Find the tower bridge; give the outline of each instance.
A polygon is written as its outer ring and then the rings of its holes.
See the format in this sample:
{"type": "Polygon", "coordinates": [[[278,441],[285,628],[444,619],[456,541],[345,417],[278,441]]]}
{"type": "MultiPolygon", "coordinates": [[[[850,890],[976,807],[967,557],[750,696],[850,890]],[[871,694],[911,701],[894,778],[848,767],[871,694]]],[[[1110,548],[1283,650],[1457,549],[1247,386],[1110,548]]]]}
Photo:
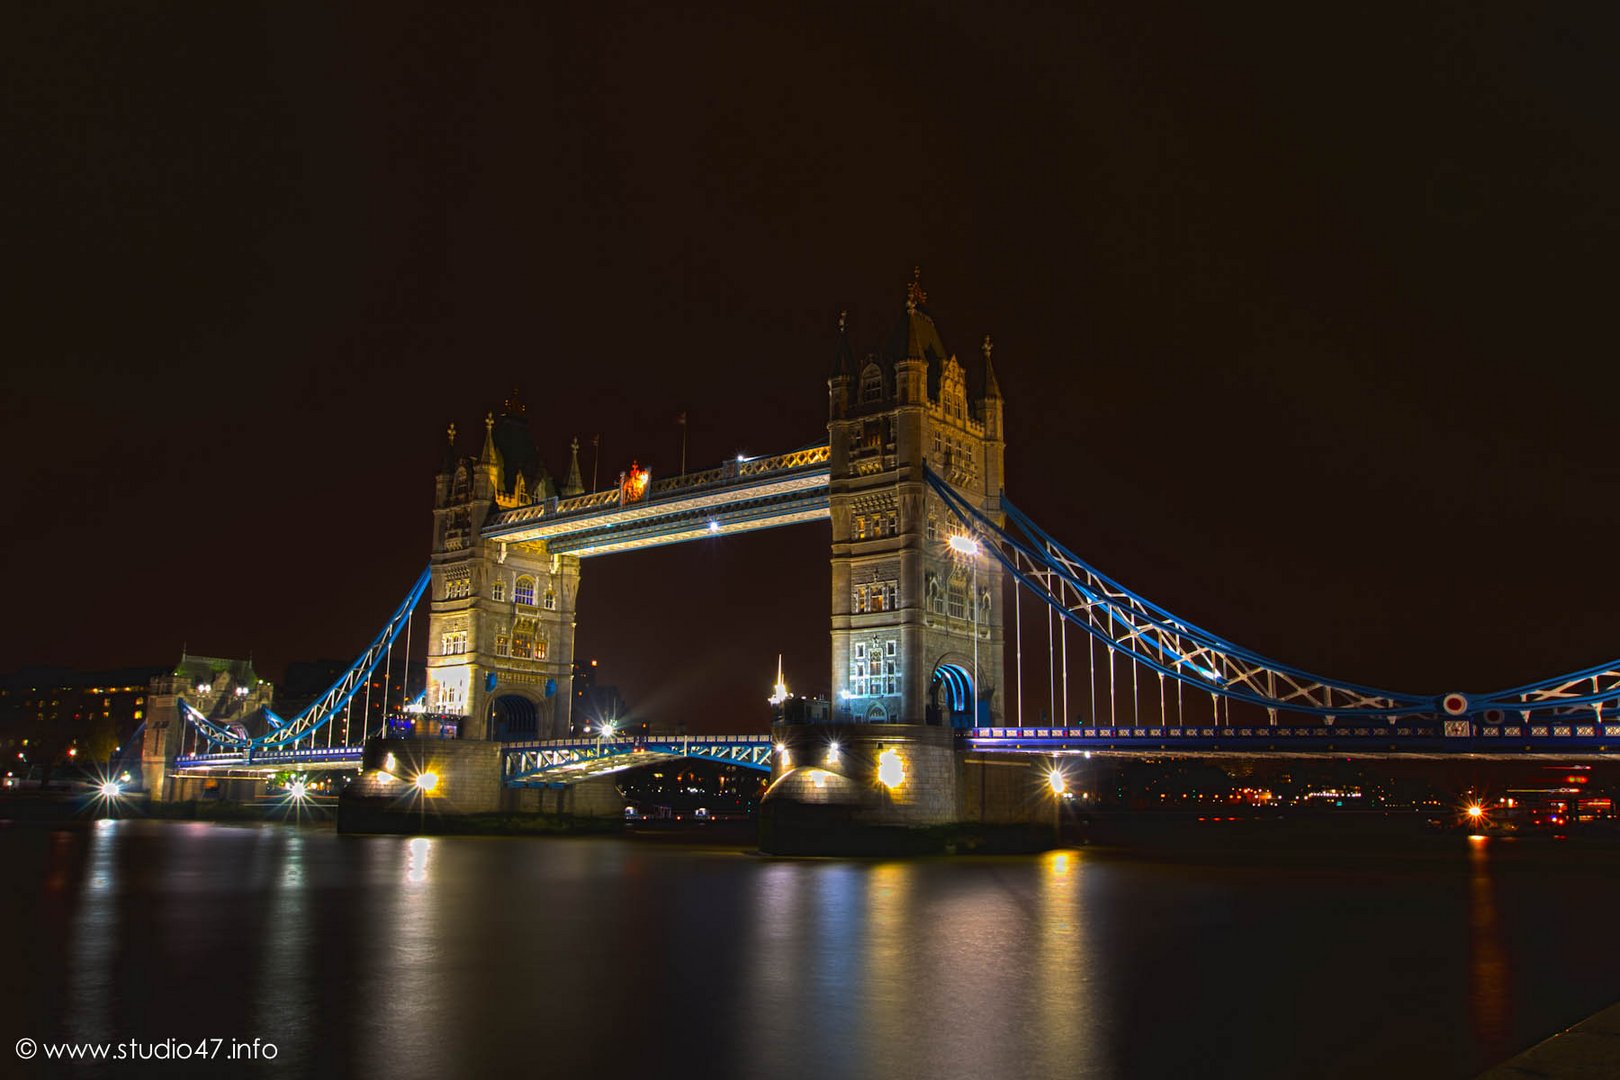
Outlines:
{"type": "Polygon", "coordinates": [[[444,812],[531,807],[535,791],[603,783],[611,772],[667,757],[703,756],[770,771],[765,817],[790,833],[828,824],[921,825],[1028,812],[1029,776],[1072,754],[1459,756],[1598,756],[1620,751],[1620,664],[1607,664],[1496,692],[1402,693],[1313,674],[1236,645],[1166,610],[1094,568],[1023,512],[1004,489],[1005,413],[989,337],[967,364],[945,347],[915,276],[889,336],[858,359],[842,317],[832,347],[826,440],[667,478],[633,466],[602,490],[584,491],[576,444],[560,488],[541,463],[519,401],[486,418],[477,454],[462,455],[452,426],[435,482],[430,565],[361,657],[328,693],[290,721],[265,708],[261,734],[213,714],[214,701],[177,684],[154,688],[145,749],[148,785],[161,798],[166,774],[297,763],[363,768],[347,799],[386,805],[410,791],[410,769],[446,777],[430,798],[444,812]],[[832,711],[828,722],[694,740],[568,739],[578,595],[584,561],[620,552],[812,522],[829,528],[832,711]],[[390,666],[421,605],[429,619],[426,710],[454,720],[455,739],[383,739],[384,724],[346,724],[344,742],[333,746],[334,720],[351,715],[379,665],[390,666]],[[1042,665],[1041,686],[1024,685],[1025,655],[1042,665]],[[1029,698],[1043,715],[1023,716],[1029,698]]]}

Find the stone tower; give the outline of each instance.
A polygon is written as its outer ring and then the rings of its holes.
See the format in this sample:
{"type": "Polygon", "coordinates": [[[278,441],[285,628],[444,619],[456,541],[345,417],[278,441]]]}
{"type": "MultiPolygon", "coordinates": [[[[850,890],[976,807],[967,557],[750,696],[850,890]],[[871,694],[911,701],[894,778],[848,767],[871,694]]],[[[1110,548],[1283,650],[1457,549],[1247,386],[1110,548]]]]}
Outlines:
{"type": "Polygon", "coordinates": [[[967,727],[1000,725],[1004,702],[1002,569],[987,552],[958,551],[950,542],[963,528],[923,480],[925,465],[999,522],[1004,450],[1003,403],[993,370],[989,338],[972,376],[944,346],[926,307],[926,296],[915,273],[899,320],[882,349],[857,364],[842,316],[829,390],[832,686],[837,720],[967,727]]]}
{"type": "MultiPolygon", "coordinates": [[[[435,484],[426,707],[431,711],[463,716],[462,738],[517,740],[560,737],[568,735],[579,562],[576,556],[550,554],[542,542],[514,544],[482,539],[482,527],[495,510],[555,500],[557,493],[529,434],[525,407],[513,392],[500,417],[486,416],[482,448],[476,459],[457,456],[454,425],[435,484]]],[[[577,484],[577,460],[567,482],[577,484]]]]}

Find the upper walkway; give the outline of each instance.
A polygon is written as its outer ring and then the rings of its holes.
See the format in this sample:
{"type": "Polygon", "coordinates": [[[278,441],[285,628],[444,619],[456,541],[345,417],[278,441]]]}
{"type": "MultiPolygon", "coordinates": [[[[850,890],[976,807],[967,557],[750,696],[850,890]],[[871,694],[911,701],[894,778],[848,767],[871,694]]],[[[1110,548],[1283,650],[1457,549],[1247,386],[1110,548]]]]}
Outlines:
{"type": "Polygon", "coordinates": [[[716,468],[653,481],[641,497],[627,502],[617,488],[498,512],[483,526],[484,539],[514,543],[544,541],[549,551],[587,557],[828,518],[829,446],[824,444],[770,456],[738,459],[716,468]]]}

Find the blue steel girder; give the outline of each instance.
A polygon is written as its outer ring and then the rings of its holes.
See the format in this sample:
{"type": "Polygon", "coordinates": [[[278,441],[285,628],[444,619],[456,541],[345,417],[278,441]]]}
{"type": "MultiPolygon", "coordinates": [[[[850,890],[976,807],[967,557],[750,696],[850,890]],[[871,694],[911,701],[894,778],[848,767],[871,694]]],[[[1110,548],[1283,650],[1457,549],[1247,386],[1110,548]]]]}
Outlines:
{"type": "Polygon", "coordinates": [[[653,482],[644,498],[621,504],[616,490],[503,510],[494,515],[481,531],[484,539],[509,543],[543,542],[549,552],[587,557],[828,518],[829,446],[817,445],[782,454],[751,458],[702,471],[653,482]]]}
{"type": "Polygon", "coordinates": [[[181,755],[175,759],[175,769],[189,771],[205,771],[222,768],[289,766],[302,766],[306,768],[359,768],[364,752],[362,746],[340,746],[335,747],[302,748],[295,750],[275,750],[251,749],[199,754],[181,755]]]}
{"type": "Polygon", "coordinates": [[[325,692],[292,720],[285,720],[266,709],[272,730],[256,738],[246,737],[210,719],[182,698],[177,700],[183,718],[193,725],[211,744],[240,751],[295,748],[298,741],[319,731],[339,713],[368,681],[407,625],[416,606],[429,585],[431,571],[425,568],[406,596],[365,651],[325,692]]]}
{"type": "Polygon", "coordinates": [[[1436,757],[1620,757],[1620,724],[1578,723],[1493,724],[1467,720],[1440,720],[1416,724],[1395,724],[1357,719],[1348,724],[1226,727],[1207,726],[1027,728],[979,728],[961,733],[958,744],[977,753],[1086,753],[1199,755],[1216,754],[1285,756],[1436,757]]]}
{"type": "Polygon", "coordinates": [[[1315,717],[1418,721],[1446,718],[1499,721],[1516,713],[1523,723],[1550,712],[1550,723],[1603,722],[1605,704],[1613,715],[1620,714],[1620,660],[1509,690],[1486,693],[1415,694],[1395,692],[1316,675],[1233,644],[1143,598],[1089,565],[1042,530],[1000,492],[998,503],[1009,524],[999,524],[929,469],[924,478],[964,527],[1009,573],[1018,589],[1026,590],[1064,619],[1104,645],[1111,666],[1116,654],[1164,678],[1220,698],[1265,708],[1274,722],[1281,711],[1315,717]]]}
{"type": "Polygon", "coordinates": [[[737,765],[758,771],[770,771],[773,745],[769,735],[709,735],[705,736],[655,736],[636,738],[550,740],[506,746],[502,753],[503,782],[508,786],[525,786],[578,780],[666,760],[695,758],[737,765]]]}

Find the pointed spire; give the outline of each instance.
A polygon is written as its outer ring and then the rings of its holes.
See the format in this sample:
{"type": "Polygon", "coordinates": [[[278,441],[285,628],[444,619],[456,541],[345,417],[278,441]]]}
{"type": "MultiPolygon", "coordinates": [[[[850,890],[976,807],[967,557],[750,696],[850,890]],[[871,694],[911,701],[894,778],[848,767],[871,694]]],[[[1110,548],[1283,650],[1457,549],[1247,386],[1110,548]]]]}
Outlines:
{"type": "Polygon", "coordinates": [[[487,413],[485,420],[486,435],[478,463],[482,465],[492,464],[496,462],[496,451],[493,438],[494,418],[492,413],[487,413]]]}
{"type": "Polygon", "coordinates": [[[854,359],[847,332],[847,310],[839,312],[838,323],[838,333],[832,374],[834,377],[845,376],[853,377],[856,372],[854,359]]]}
{"type": "Polygon", "coordinates": [[[562,496],[567,497],[573,497],[583,493],[583,487],[579,461],[579,441],[576,435],[571,441],[571,462],[562,496]]]}
{"type": "Polygon", "coordinates": [[[994,345],[990,335],[986,333],[981,347],[985,361],[985,372],[984,393],[985,399],[1000,399],[1002,395],[993,369],[992,356],[994,345]]]}

